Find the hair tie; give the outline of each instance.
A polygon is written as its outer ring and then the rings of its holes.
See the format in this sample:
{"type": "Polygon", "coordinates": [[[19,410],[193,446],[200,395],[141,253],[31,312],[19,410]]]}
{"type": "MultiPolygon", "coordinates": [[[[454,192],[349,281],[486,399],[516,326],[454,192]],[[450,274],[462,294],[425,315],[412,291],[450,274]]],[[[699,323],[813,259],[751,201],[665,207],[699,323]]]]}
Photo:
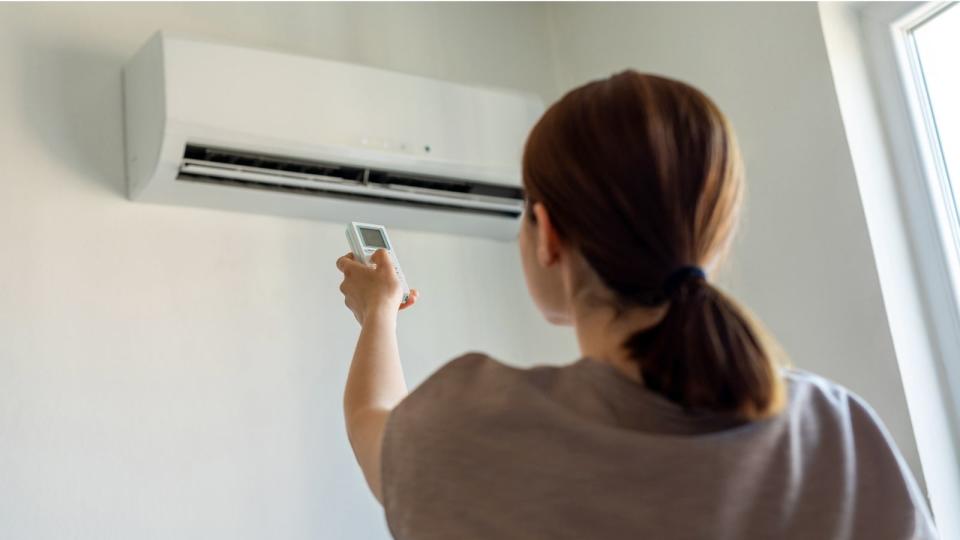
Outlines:
{"type": "Polygon", "coordinates": [[[684,266],[674,271],[666,280],[663,288],[664,292],[667,296],[671,296],[675,292],[684,284],[692,279],[706,280],[706,273],[700,267],[694,266],[684,266]]]}

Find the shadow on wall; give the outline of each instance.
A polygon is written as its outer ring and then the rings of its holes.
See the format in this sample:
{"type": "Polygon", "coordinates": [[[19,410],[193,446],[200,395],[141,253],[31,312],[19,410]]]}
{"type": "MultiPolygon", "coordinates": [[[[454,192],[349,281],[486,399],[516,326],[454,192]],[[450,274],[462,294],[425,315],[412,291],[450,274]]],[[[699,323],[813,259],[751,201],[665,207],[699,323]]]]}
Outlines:
{"type": "Polygon", "coordinates": [[[121,68],[126,59],[111,53],[81,46],[57,48],[38,42],[28,42],[23,49],[21,67],[23,76],[12,79],[21,81],[21,110],[25,117],[25,124],[45,145],[52,159],[72,170],[98,188],[105,189],[119,196],[126,197],[122,99],[121,68]]]}

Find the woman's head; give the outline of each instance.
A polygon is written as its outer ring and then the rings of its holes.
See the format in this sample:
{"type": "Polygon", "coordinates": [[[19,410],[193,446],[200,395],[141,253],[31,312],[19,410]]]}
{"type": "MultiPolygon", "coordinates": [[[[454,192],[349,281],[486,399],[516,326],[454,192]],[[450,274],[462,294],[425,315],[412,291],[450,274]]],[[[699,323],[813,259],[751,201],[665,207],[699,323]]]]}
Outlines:
{"type": "Polygon", "coordinates": [[[524,265],[532,296],[550,321],[571,324],[576,302],[605,303],[619,313],[644,309],[656,314],[657,324],[632,335],[623,345],[639,365],[644,384],[686,407],[730,412],[746,418],[759,418],[776,410],[781,400],[780,381],[760,334],[731,300],[687,267],[712,267],[728,248],[737,223],[743,188],[742,164],[736,141],[727,119],[710,99],[693,87],[665,78],[629,71],[573,89],[545,113],[528,137],[523,162],[523,175],[528,204],[521,237],[524,265]],[[555,251],[564,252],[564,273],[554,267],[555,251]]]}

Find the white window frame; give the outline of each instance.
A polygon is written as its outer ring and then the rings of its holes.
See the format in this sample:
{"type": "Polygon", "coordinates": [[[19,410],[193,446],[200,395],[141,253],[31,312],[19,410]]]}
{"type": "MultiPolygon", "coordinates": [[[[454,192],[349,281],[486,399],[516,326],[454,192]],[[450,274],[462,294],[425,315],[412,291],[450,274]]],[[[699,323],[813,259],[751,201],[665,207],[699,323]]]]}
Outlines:
{"type": "Polygon", "coordinates": [[[960,232],[957,209],[949,193],[946,166],[938,149],[939,143],[911,31],[922,22],[934,16],[950,4],[941,2],[919,3],[898,3],[866,5],[863,9],[863,22],[875,85],[880,92],[880,109],[885,118],[891,151],[920,279],[926,293],[926,302],[932,318],[934,338],[938,345],[954,414],[960,416],[960,232]]]}
{"type": "Polygon", "coordinates": [[[931,507],[943,538],[960,538],[960,398],[960,232],[954,204],[946,204],[944,191],[945,167],[939,152],[932,151],[937,143],[926,95],[921,93],[923,81],[917,79],[919,63],[910,31],[948,4],[942,3],[891,2],[819,3],[822,26],[848,142],[867,221],[887,313],[931,507]]]}

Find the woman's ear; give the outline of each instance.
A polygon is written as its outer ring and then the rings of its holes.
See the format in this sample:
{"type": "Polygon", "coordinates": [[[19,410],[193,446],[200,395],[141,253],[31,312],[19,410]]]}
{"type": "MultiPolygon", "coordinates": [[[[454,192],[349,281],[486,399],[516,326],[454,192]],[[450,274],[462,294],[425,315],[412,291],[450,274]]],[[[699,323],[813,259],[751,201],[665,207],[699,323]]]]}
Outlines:
{"type": "Polygon", "coordinates": [[[547,210],[542,203],[538,202],[533,204],[532,209],[537,240],[536,254],[538,262],[545,267],[553,266],[560,258],[562,250],[562,246],[558,235],[547,210]]]}

